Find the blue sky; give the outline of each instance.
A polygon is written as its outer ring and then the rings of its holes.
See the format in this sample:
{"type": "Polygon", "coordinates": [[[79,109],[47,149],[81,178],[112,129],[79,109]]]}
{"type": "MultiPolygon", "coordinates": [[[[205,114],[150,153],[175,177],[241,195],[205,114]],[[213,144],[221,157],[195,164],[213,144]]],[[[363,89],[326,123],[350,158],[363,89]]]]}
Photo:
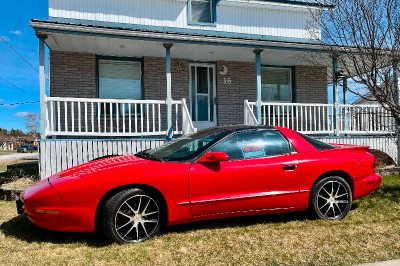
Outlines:
{"type": "MultiPolygon", "coordinates": [[[[3,105],[12,103],[38,101],[39,95],[39,84],[38,73],[22,59],[0,39],[0,105],[0,127],[8,129],[12,128],[25,130],[24,121],[24,114],[29,113],[40,113],[39,104],[29,104],[13,106],[3,105]],[[33,97],[23,92],[2,80],[6,80],[18,87],[37,97],[33,97]]],[[[32,18],[39,19],[48,19],[48,0],[37,0],[33,1],[23,0],[16,1],[4,0],[0,0],[0,36],[7,42],[31,64],[38,70],[38,40],[33,31],[28,24],[32,18]]],[[[47,74],[47,64],[46,66],[46,76],[47,74]]],[[[47,54],[46,56],[46,65],[47,63],[47,54]]]]}

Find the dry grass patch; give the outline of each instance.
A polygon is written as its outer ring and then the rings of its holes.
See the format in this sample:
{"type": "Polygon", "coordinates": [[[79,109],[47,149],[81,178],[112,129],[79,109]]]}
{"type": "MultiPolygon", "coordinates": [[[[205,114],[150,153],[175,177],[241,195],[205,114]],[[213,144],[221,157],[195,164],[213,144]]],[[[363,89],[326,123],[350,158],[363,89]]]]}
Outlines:
{"type": "Polygon", "coordinates": [[[110,264],[181,265],[208,264],[219,265],[232,264],[263,265],[267,264],[308,265],[348,265],[400,258],[400,176],[384,177],[381,189],[367,197],[354,203],[353,209],[345,220],[332,222],[308,219],[307,214],[301,213],[257,216],[201,222],[170,227],[168,233],[140,244],[122,245],[110,244],[103,237],[92,234],[76,234],[51,232],[34,227],[24,216],[17,216],[13,202],[0,202],[0,265],[15,264],[53,264],[92,264],[101,265],[110,264]]]}

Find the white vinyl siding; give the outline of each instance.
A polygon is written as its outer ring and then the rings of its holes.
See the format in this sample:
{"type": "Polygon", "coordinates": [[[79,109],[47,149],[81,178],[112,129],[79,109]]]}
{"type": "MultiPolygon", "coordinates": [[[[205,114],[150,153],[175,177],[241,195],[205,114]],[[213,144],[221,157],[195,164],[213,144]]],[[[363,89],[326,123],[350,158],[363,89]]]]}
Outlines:
{"type": "Polygon", "coordinates": [[[188,1],[158,0],[132,0],[128,1],[124,0],[98,0],[94,1],[90,0],[69,0],[67,1],[49,0],[49,17],[54,19],[61,18],[130,24],[150,26],[208,30],[235,33],[262,35],[293,38],[310,38],[310,34],[306,29],[307,21],[311,19],[311,15],[308,8],[300,8],[296,9],[290,8],[272,8],[268,6],[240,5],[230,5],[222,1],[216,6],[216,24],[212,26],[198,25],[194,25],[188,24],[188,1]]]}

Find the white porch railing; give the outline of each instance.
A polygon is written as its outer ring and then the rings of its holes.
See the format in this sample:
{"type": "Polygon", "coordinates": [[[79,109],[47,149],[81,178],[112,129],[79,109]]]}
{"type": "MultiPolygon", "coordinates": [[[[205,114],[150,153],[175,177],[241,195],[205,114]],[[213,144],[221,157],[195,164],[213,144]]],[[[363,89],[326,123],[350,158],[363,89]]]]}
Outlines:
{"type": "Polygon", "coordinates": [[[244,103],[244,124],[249,125],[256,125],[258,124],[257,119],[254,114],[254,112],[253,108],[255,104],[253,103],[249,104],[248,100],[245,100],[244,103]]]}
{"type": "MultiPolygon", "coordinates": [[[[364,105],[343,105],[325,104],[303,103],[267,102],[262,102],[261,110],[262,124],[285,127],[307,134],[361,134],[366,134],[377,135],[393,133],[395,128],[395,123],[389,112],[380,106],[364,105]]],[[[244,106],[245,106],[244,119],[245,124],[256,124],[255,116],[256,108],[256,102],[249,102],[245,99],[244,106]]]]}
{"type": "MultiPolygon", "coordinates": [[[[119,137],[167,135],[167,105],[165,100],[136,100],[114,99],[86,98],[77,98],[45,97],[46,115],[46,128],[45,132],[46,136],[117,136],[119,137]]],[[[172,125],[174,134],[187,134],[195,131],[186,103],[185,99],[177,101],[172,101],[172,125]]]]}

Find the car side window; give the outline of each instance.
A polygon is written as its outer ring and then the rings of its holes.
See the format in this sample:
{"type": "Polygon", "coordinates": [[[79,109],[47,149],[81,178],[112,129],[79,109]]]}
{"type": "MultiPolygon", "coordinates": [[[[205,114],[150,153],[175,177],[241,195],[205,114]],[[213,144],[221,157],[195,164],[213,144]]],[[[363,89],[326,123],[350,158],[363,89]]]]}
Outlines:
{"type": "Polygon", "coordinates": [[[290,146],[288,142],[278,130],[269,130],[267,131],[251,131],[239,133],[227,138],[211,149],[211,152],[223,152],[227,154],[230,160],[238,160],[258,158],[281,155],[288,154],[290,153],[290,146]]]}

